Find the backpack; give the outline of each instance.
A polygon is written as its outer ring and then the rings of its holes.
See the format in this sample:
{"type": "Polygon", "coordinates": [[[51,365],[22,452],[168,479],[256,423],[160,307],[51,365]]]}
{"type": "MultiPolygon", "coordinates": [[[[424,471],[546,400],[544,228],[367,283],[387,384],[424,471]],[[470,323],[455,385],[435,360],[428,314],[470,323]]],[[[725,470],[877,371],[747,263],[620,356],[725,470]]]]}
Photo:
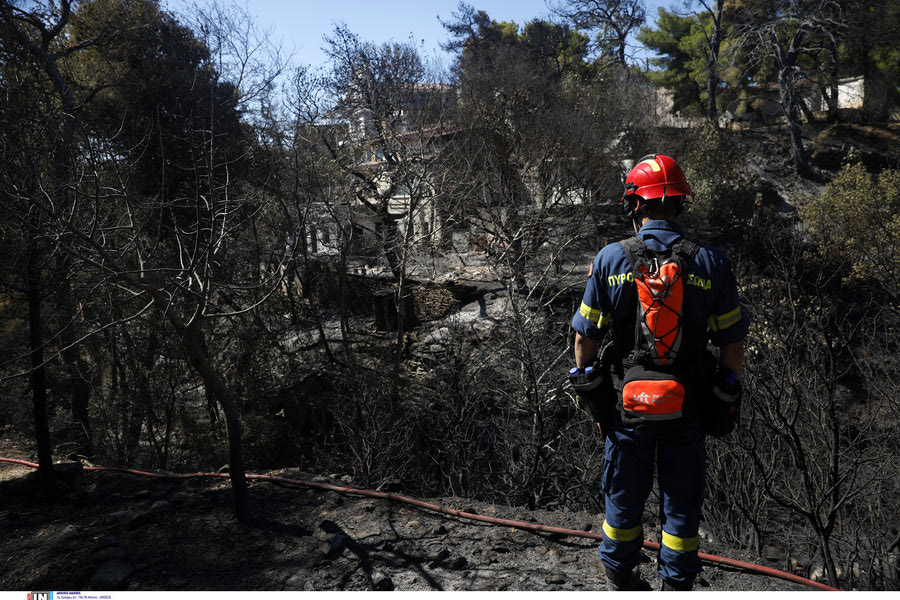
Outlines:
{"type": "Polygon", "coordinates": [[[620,408],[623,424],[628,427],[661,430],[672,428],[693,418],[702,400],[703,374],[699,371],[705,340],[684,321],[684,300],[687,277],[701,246],[682,237],[669,249],[658,251],[651,250],[640,237],[635,236],[620,242],[631,265],[637,294],[635,314],[634,343],[631,355],[624,365],[622,397],[620,408]]]}

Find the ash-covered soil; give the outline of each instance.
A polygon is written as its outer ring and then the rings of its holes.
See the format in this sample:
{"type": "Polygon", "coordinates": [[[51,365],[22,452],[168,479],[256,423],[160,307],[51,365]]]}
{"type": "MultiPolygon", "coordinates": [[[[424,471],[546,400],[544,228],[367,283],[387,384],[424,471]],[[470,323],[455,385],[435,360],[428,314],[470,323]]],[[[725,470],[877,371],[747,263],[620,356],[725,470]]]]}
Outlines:
{"type": "MultiPolygon", "coordinates": [[[[594,539],[534,532],[450,516],[393,501],[261,481],[250,483],[255,523],[239,524],[233,517],[228,479],[157,479],[116,472],[87,471],[62,477],[59,496],[51,501],[41,490],[37,473],[29,467],[0,462],[0,555],[5,563],[0,572],[0,590],[54,589],[101,590],[512,590],[602,590],[606,586],[594,539]]],[[[601,514],[538,511],[466,501],[457,497],[422,500],[462,511],[571,529],[598,531],[603,523],[601,514]]],[[[712,591],[735,590],[801,590],[798,584],[707,563],[695,589],[712,591]]],[[[9,440],[0,440],[0,456],[35,462],[34,454],[9,440]]],[[[354,488],[353,481],[319,477],[288,470],[270,474],[354,488]]],[[[653,552],[646,551],[641,574],[656,590],[660,586],[653,552]]],[[[755,563],[761,559],[705,543],[700,551],[755,563]]],[[[656,539],[648,526],[648,539],[656,539]]]]}

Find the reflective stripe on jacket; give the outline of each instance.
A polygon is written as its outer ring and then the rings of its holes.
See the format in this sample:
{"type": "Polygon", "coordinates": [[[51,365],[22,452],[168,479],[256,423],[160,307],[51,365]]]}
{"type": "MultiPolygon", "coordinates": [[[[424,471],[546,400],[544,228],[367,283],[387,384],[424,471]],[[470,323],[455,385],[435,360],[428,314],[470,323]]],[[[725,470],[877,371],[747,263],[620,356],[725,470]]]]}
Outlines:
{"type": "MultiPolygon", "coordinates": [[[[737,289],[730,263],[724,253],[713,247],[702,246],[695,259],[685,285],[684,316],[693,326],[706,327],[709,332],[710,341],[717,346],[740,341],[746,337],[750,320],[739,304],[737,289]]],[[[571,321],[574,331],[600,342],[606,334],[612,321],[625,322],[631,318],[631,312],[638,301],[631,266],[620,244],[613,242],[602,249],[593,260],[581,305],[571,321]]],[[[680,226],[672,221],[655,220],[643,225],[638,234],[652,250],[662,250],[669,247],[684,235],[680,226]]]]}

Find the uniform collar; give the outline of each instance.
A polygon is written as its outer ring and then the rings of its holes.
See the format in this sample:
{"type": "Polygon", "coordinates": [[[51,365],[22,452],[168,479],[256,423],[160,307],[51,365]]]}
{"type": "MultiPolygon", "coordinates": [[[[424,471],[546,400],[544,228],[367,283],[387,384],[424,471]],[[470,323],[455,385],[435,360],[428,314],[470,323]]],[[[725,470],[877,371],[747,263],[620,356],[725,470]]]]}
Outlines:
{"type": "Polygon", "coordinates": [[[675,221],[659,220],[651,220],[642,226],[637,235],[646,242],[650,238],[655,238],[663,245],[668,247],[678,239],[684,236],[683,228],[675,221]]]}

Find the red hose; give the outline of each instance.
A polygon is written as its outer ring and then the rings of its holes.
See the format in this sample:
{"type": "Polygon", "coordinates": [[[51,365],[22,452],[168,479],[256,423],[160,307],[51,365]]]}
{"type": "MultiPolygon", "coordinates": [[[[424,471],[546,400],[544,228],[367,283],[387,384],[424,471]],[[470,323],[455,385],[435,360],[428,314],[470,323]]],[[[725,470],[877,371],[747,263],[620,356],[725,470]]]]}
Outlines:
{"type": "MultiPolygon", "coordinates": [[[[534,531],[599,540],[604,539],[601,533],[555,527],[475,514],[448,508],[407,497],[390,493],[350,488],[275,476],[255,474],[246,474],[247,479],[253,479],[298,485],[317,489],[384,499],[408,504],[429,510],[462,518],[534,531]]],[[[735,567],[749,572],[756,573],[804,585],[816,589],[831,591],[841,591],[836,588],[786,572],[751,563],[699,552],[699,557],[707,562],[735,567]]],[[[89,471],[110,471],[166,479],[183,479],[213,477],[223,478],[228,477],[227,473],[202,472],[182,474],[172,474],[148,472],[118,467],[104,467],[86,466],[82,469],[89,471]]],[[[38,464],[20,460],[0,457],[0,462],[4,462],[22,465],[37,469],[38,464]]],[[[645,541],[642,547],[658,551],[661,545],[655,542],[645,541]]]]}

